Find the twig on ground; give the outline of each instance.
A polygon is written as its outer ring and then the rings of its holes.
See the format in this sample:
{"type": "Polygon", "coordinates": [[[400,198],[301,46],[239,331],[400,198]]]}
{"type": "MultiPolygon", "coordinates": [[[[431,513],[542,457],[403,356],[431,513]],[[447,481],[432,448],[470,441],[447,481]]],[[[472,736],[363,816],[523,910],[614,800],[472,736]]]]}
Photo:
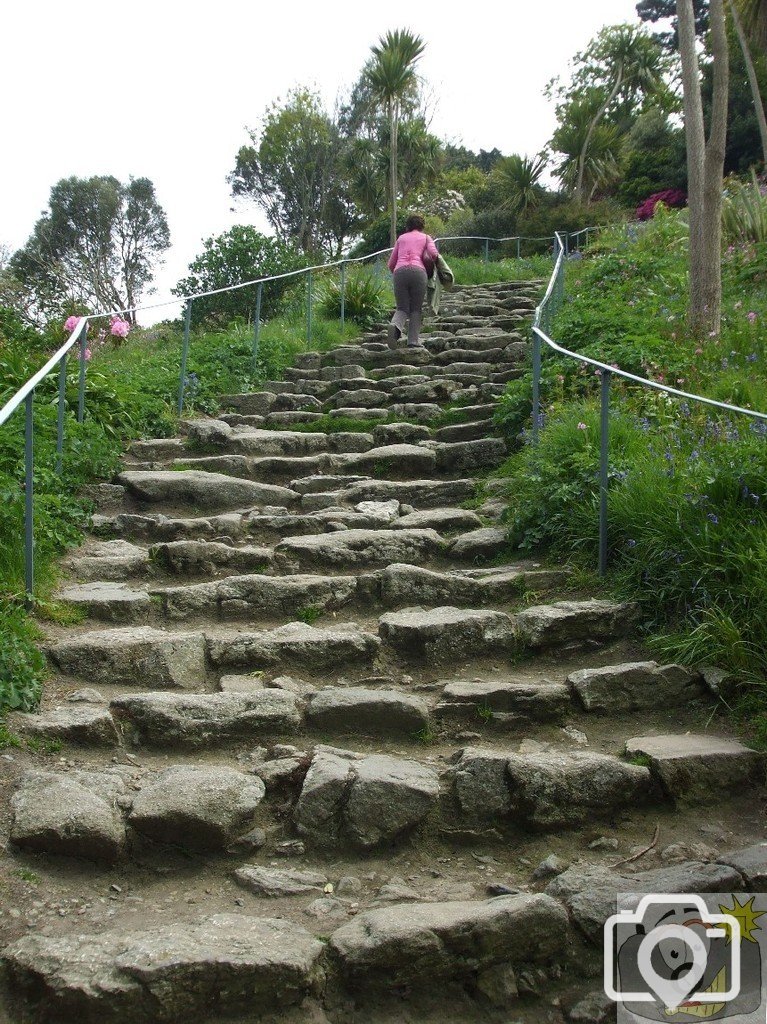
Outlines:
{"type": "Polygon", "coordinates": [[[656,847],[659,839],[659,823],[656,824],[652,839],[649,845],[637,853],[621,860],[609,866],[613,869],[639,859],[656,847]]]}

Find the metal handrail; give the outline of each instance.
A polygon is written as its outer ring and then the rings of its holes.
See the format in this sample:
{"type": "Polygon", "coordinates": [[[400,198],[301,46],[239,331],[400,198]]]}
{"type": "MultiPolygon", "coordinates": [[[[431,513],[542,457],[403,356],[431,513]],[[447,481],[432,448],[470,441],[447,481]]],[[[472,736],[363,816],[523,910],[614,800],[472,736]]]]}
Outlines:
{"type": "MultiPolygon", "coordinates": [[[[312,323],[312,273],[340,267],[341,287],[340,323],[345,324],[345,290],[347,265],[375,259],[393,251],[390,247],[359,257],[347,258],[280,274],[257,278],[221,288],[204,291],[159,302],[82,316],[69,337],[47,361],[0,409],[0,427],[23,403],[25,407],[25,505],[24,526],[25,548],[25,586],[28,599],[32,596],[34,585],[34,478],[34,440],[33,401],[36,388],[58,366],[59,370],[56,461],[56,470],[59,474],[62,470],[65,417],[67,356],[79,342],[79,359],[77,422],[82,423],[84,418],[87,357],[87,336],[90,323],[106,317],[120,317],[128,314],[184,304],[185,310],[177,410],[180,415],[183,410],[187,378],[186,369],[190,338],[192,304],[197,299],[255,286],[256,290],[252,358],[254,367],[258,356],[263,287],[270,282],[306,275],[307,285],[307,341],[311,343],[312,323]]],[[[549,237],[528,239],[523,236],[496,238],[485,236],[448,236],[434,240],[440,242],[463,239],[483,241],[485,262],[489,257],[489,243],[516,242],[518,258],[522,241],[549,241],[549,237]]],[[[564,234],[566,246],[570,240],[593,228],[564,234]]],[[[562,243],[558,233],[553,240],[555,248],[562,243]]]]}
{"type": "Polygon", "coordinates": [[[560,305],[563,296],[566,241],[557,233],[555,246],[559,251],[549,283],[543,298],[535,311],[532,330],[533,334],[532,429],[532,443],[537,445],[539,437],[540,413],[541,341],[557,353],[594,367],[600,375],[600,473],[599,502],[599,574],[605,575],[607,568],[608,545],[607,499],[609,480],[609,411],[610,383],[613,375],[649,389],[767,422],[767,413],[741,407],[677,389],[628,372],[619,368],[565,348],[553,340],[542,328],[542,323],[551,321],[552,307],[560,305]]]}

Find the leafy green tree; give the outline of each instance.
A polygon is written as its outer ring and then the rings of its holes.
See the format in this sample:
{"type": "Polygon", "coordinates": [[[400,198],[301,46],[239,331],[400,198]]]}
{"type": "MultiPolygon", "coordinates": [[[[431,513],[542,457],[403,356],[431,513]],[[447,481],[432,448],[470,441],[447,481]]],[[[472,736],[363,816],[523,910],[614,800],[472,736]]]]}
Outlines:
{"type": "Polygon", "coordinates": [[[634,208],[650,195],[668,189],[687,190],[687,179],[684,131],[672,125],[664,111],[656,107],[649,107],[639,117],[629,133],[625,145],[622,169],[622,180],[617,190],[617,197],[623,203],[634,208]]]}
{"type": "MultiPolygon", "coordinates": [[[[131,178],[126,186],[110,175],[81,179],[73,176],[58,182],[51,190],[48,209],[37,222],[29,240],[11,259],[9,269],[15,280],[37,296],[34,305],[27,310],[28,317],[40,322],[71,305],[83,305],[98,311],[120,310],[136,306],[144,289],[151,282],[156,262],[169,247],[170,237],[166,216],[156,197],[154,186],[148,178],[131,178]]],[[[129,313],[128,318],[135,322],[135,314],[129,313]]]]}
{"type": "Polygon", "coordinates": [[[407,30],[394,30],[380,38],[378,43],[371,47],[373,59],[366,68],[366,76],[374,100],[384,108],[389,128],[388,150],[389,159],[390,244],[394,245],[396,237],[398,190],[398,138],[402,106],[417,89],[416,66],[425,48],[424,40],[407,30]]]}
{"type": "Polygon", "coordinates": [[[234,197],[252,197],[263,210],[278,236],[284,243],[297,245],[307,254],[317,255],[321,253],[334,257],[340,255],[346,240],[358,230],[358,216],[351,199],[346,168],[346,152],[338,125],[324,110],[319,97],[303,87],[290,93],[285,104],[275,103],[267,110],[260,132],[250,131],[251,145],[240,147],[234,169],[228,178],[234,197]]]}
{"type": "MultiPolygon", "coordinates": [[[[676,0],[640,0],[636,5],[637,15],[641,21],[654,24],[671,20],[671,30],[664,29],[654,33],[664,49],[676,56],[679,46],[676,0]]],[[[708,31],[708,0],[693,0],[693,11],[696,36],[702,40],[708,31]]]]}
{"type": "Polygon", "coordinates": [[[577,193],[579,178],[581,185],[581,193],[591,199],[597,192],[606,190],[620,178],[620,163],[626,134],[613,123],[601,123],[592,128],[596,107],[601,101],[594,93],[574,96],[558,110],[560,122],[550,142],[551,149],[561,155],[561,161],[555,173],[568,193],[577,193]],[[587,143],[587,137],[591,129],[591,138],[587,143]]]}
{"type": "MultiPolygon", "coordinates": [[[[188,275],[178,282],[172,293],[182,297],[201,292],[224,288],[249,280],[291,272],[307,265],[305,256],[293,247],[275,239],[266,237],[250,226],[235,226],[219,236],[211,237],[204,242],[203,252],[190,263],[188,275]]],[[[192,323],[199,324],[205,322],[222,327],[234,319],[250,320],[254,314],[256,290],[254,286],[196,299],[192,306],[192,323]]],[[[261,318],[267,319],[278,312],[284,294],[296,281],[287,279],[265,283],[262,293],[261,318]]]]}

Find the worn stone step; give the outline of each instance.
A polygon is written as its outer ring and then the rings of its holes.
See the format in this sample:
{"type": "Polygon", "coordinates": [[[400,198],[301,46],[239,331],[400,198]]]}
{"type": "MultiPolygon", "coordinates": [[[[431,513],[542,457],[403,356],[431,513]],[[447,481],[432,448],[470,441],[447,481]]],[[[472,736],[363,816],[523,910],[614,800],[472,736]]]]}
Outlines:
{"type": "Polygon", "coordinates": [[[640,614],[638,606],[633,603],[591,599],[584,601],[562,601],[546,605],[532,606],[515,615],[515,625],[520,642],[531,648],[543,648],[568,644],[600,643],[630,634],[638,625],[640,614]]]}
{"type": "Polygon", "coordinates": [[[463,472],[483,468],[496,466],[506,458],[508,451],[505,442],[499,438],[485,437],[478,440],[466,440],[449,443],[445,442],[433,442],[433,448],[436,458],[437,469],[449,472],[463,472]]]}
{"type": "Polygon", "coordinates": [[[178,621],[195,616],[205,615],[222,620],[245,618],[295,618],[303,612],[315,614],[341,608],[355,599],[358,588],[357,577],[304,575],[277,576],[265,575],[244,575],[187,586],[152,588],[149,593],[159,605],[165,618],[178,621]]]}
{"type": "Polygon", "coordinates": [[[296,695],[286,690],[263,687],[247,693],[239,692],[195,694],[177,694],[149,693],[120,696],[111,702],[110,708],[128,742],[158,748],[186,748],[215,747],[233,743],[252,742],[263,736],[293,735],[299,728],[301,721],[296,695]]]}
{"type": "Polygon", "coordinates": [[[649,765],[669,799],[680,805],[716,802],[727,792],[748,790],[764,786],[767,763],[764,753],[755,751],[730,738],[705,734],[686,733],[681,735],[657,735],[631,738],[626,743],[626,753],[628,757],[649,765]]]}
{"type": "Polygon", "coordinates": [[[26,935],[2,953],[11,991],[33,1009],[39,1019],[106,1024],[172,1022],[193,1018],[203,1021],[239,1014],[268,1014],[300,1006],[310,995],[319,996],[325,976],[319,964],[324,945],[302,927],[286,920],[234,914],[218,914],[191,922],[176,922],[142,928],[48,936],[26,935]]]}
{"type": "Polygon", "coordinates": [[[299,834],[316,847],[332,848],[345,844],[364,850],[393,842],[413,830],[436,808],[440,790],[437,772],[415,761],[379,754],[363,755],[335,748],[317,747],[305,778],[294,813],[294,824],[299,834]]]}
{"type": "Polygon", "coordinates": [[[498,1004],[505,1008],[513,998],[515,974],[534,966],[547,967],[563,960],[569,937],[569,924],[563,906],[543,893],[501,896],[492,900],[403,905],[366,911],[334,931],[329,943],[348,991],[369,993],[377,1003],[381,993],[408,990],[433,992],[433,985],[471,985],[492,993],[507,992],[498,1004]]]}
{"type": "Polygon", "coordinates": [[[112,540],[99,542],[89,541],[85,547],[77,550],[65,559],[64,566],[68,569],[80,580],[121,581],[136,576],[143,576],[148,572],[150,565],[150,554],[146,548],[142,548],[123,540],[112,540]]]}
{"type": "Polygon", "coordinates": [[[579,827],[594,819],[609,817],[622,808],[636,806],[653,798],[655,791],[650,771],[645,767],[624,762],[615,757],[586,751],[549,752],[537,754],[526,754],[468,747],[464,749],[454,764],[454,793],[462,816],[469,820],[512,823],[534,831],[545,831],[565,827],[579,827]]]}
{"type": "Polygon", "coordinates": [[[200,509],[223,510],[255,505],[293,505],[298,499],[298,495],[287,488],[273,485],[237,479],[221,474],[198,471],[174,472],[170,471],[150,472],[122,472],[117,478],[138,501],[149,503],[163,503],[174,506],[187,504],[200,509]]]}
{"type": "Polygon", "coordinates": [[[353,474],[363,474],[367,476],[383,476],[392,479],[424,478],[435,471],[437,456],[430,448],[408,443],[396,443],[369,449],[367,452],[344,456],[337,456],[334,461],[335,468],[353,474]]]}
{"type": "Polygon", "coordinates": [[[206,683],[206,659],[205,636],[200,632],[168,632],[145,626],[137,626],[96,631],[76,634],[49,645],[47,652],[54,665],[67,675],[86,679],[90,685],[101,683],[169,689],[177,688],[195,690],[204,688],[206,683]]]}
{"type": "Polygon", "coordinates": [[[270,631],[220,633],[208,637],[208,649],[212,664],[219,670],[232,668],[243,669],[258,669],[274,667],[284,663],[299,666],[307,672],[319,672],[331,667],[353,664],[370,664],[378,654],[381,642],[376,636],[349,625],[344,627],[321,629],[302,623],[294,622],[270,631]]]}
{"type": "Polygon", "coordinates": [[[516,640],[512,620],[507,614],[495,610],[463,609],[447,606],[427,610],[411,609],[384,614],[379,620],[379,634],[400,656],[419,663],[440,664],[465,660],[473,656],[510,653],[515,649],[516,640]]]}
{"type": "Polygon", "coordinates": [[[306,718],[307,726],[321,732],[390,737],[401,736],[416,740],[419,733],[427,730],[429,723],[429,709],[425,701],[417,696],[399,691],[381,688],[371,689],[360,687],[326,687],[309,695],[306,708],[306,718]]]}
{"type": "Polygon", "coordinates": [[[399,531],[381,530],[347,530],[331,534],[288,538],[275,547],[275,558],[285,563],[303,567],[312,566],[345,569],[366,568],[385,565],[394,562],[418,562],[443,555],[446,546],[445,541],[436,531],[424,529],[404,529],[399,531]]]}
{"type": "Polygon", "coordinates": [[[482,723],[503,726],[515,726],[537,722],[560,721],[573,708],[568,687],[556,682],[503,681],[497,680],[480,682],[455,680],[445,686],[435,710],[437,717],[447,721],[478,724],[482,723]]]}
{"type": "Polygon", "coordinates": [[[682,706],[706,696],[707,690],[700,673],[677,665],[659,666],[655,661],[648,661],[577,670],[568,676],[567,682],[584,710],[591,712],[620,713],[654,709],[659,706],[668,707],[682,706]]]}
{"type": "Polygon", "coordinates": [[[272,563],[273,553],[271,548],[260,546],[235,546],[224,542],[192,540],[180,540],[152,545],[149,550],[150,556],[157,567],[168,573],[190,576],[207,574],[212,575],[218,570],[226,570],[237,573],[249,573],[266,570],[272,563]]]}
{"type": "Polygon", "coordinates": [[[484,439],[493,434],[497,429],[492,419],[484,419],[446,426],[434,430],[434,439],[438,442],[451,443],[463,441],[472,441],[484,439]]]}
{"type": "Polygon", "coordinates": [[[185,470],[190,469],[215,473],[247,480],[270,483],[286,483],[295,478],[323,472],[331,466],[332,456],[326,452],[318,455],[293,457],[281,456],[253,457],[238,455],[226,455],[206,456],[185,459],[173,464],[174,469],[185,470]]]}
{"type": "Polygon", "coordinates": [[[478,481],[472,478],[442,480],[429,479],[402,481],[394,481],[384,480],[368,481],[351,486],[342,494],[342,500],[349,504],[355,505],[363,501],[387,501],[395,499],[418,509],[428,509],[459,504],[475,496],[478,481]]]}

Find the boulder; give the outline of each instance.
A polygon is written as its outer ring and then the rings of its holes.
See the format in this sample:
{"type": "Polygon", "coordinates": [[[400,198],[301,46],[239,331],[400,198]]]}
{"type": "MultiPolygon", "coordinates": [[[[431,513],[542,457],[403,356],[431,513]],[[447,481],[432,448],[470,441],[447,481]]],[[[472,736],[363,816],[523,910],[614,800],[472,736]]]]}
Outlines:
{"type": "Polygon", "coordinates": [[[117,806],[117,798],[127,792],[122,778],[118,773],[77,771],[61,772],[30,770],[23,775],[19,786],[11,801],[12,821],[10,837],[12,842],[22,849],[38,852],[78,857],[109,864],[115,861],[124,849],[126,834],[122,815],[117,806]]]}
{"type": "Polygon", "coordinates": [[[481,719],[498,724],[515,724],[561,720],[571,707],[569,691],[565,685],[546,681],[537,682],[491,681],[474,682],[456,680],[448,683],[444,689],[435,712],[440,718],[465,720],[473,717],[478,724],[481,719]]]}
{"type": "Polygon", "coordinates": [[[142,575],[147,571],[149,563],[147,551],[125,540],[112,540],[99,542],[90,541],[86,547],[72,554],[64,561],[78,579],[89,581],[121,581],[135,575],[142,575]]]}
{"type": "Polygon", "coordinates": [[[435,467],[435,455],[429,448],[407,443],[400,443],[373,448],[365,452],[338,458],[338,468],[346,472],[359,474],[380,475],[396,479],[406,479],[414,476],[427,475],[433,472],[435,467]]]}
{"type": "Polygon", "coordinates": [[[504,529],[492,528],[480,528],[468,532],[459,537],[450,545],[449,552],[451,557],[465,561],[483,561],[495,557],[503,552],[508,546],[508,531],[504,529]]]}
{"type": "Polygon", "coordinates": [[[507,446],[500,438],[486,437],[479,440],[435,443],[436,466],[442,471],[458,472],[496,466],[502,462],[507,456],[507,446]]]}
{"type": "Polygon", "coordinates": [[[134,590],[121,583],[98,581],[67,587],[57,593],[57,598],[63,602],[81,610],[90,617],[104,621],[119,622],[142,622],[148,619],[152,606],[149,594],[144,590],[134,590]]]}
{"type": "Polygon", "coordinates": [[[753,892],[767,892],[767,843],[758,843],[749,847],[725,854],[718,858],[719,863],[733,868],[744,878],[746,890],[753,892]]]}
{"type": "Polygon", "coordinates": [[[272,553],[270,548],[246,546],[235,547],[227,543],[197,540],[180,540],[153,545],[150,549],[150,554],[156,564],[167,572],[189,576],[206,574],[211,576],[219,569],[227,569],[239,573],[247,573],[265,569],[271,563],[272,553]]]}
{"type": "Polygon", "coordinates": [[[128,822],[136,831],[150,839],[197,851],[224,850],[234,839],[253,828],[255,813],[265,794],[265,787],[260,779],[226,767],[179,765],[165,769],[153,781],[144,784],[134,799],[128,822]]]}

